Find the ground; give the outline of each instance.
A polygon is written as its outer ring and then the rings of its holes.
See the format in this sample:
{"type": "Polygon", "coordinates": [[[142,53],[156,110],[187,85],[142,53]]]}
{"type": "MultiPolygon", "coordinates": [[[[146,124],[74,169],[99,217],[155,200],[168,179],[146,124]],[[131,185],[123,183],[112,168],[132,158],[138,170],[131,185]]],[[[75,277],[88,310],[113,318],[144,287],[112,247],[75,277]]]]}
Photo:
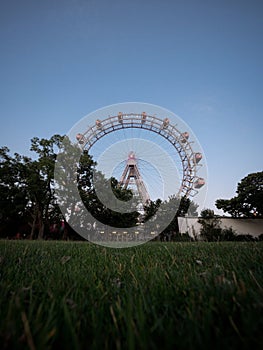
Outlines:
{"type": "Polygon", "coordinates": [[[1,289],[0,302],[0,340],[2,349],[51,349],[59,347],[65,349],[179,349],[230,349],[262,348],[263,342],[263,243],[243,243],[237,242],[207,243],[203,242],[183,243],[148,243],[138,247],[122,249],[111,249],[84,242],[20,241],[0,241],[0,285],[1,289]]]}

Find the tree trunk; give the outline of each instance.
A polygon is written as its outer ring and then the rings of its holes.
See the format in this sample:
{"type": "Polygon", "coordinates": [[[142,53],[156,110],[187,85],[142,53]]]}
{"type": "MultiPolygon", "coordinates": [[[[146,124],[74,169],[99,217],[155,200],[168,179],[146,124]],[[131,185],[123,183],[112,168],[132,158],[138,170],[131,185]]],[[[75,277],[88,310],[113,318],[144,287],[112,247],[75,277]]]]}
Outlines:
{"type": "Polygon", "coordinates": [[[31,241],[34,237],[34,233],[36,228],[37,218],[37,213],[35,207],[34,209],[33,222],[31,228],[30,239],[31,241]]]}
{"type": "Polygon", "coordinates": [[[38,239],[40,239],[40,240],[44,238],[44,230],[45,228],[44,221],[43,219],[41,210],[38,210],[38,222],[39,226],[38,239]]]}
{"type": "Polygon", "coordinates": [[[63,235],[62,239],[64,240],[68,240],[69,238],[69,228],[67,222],[65,222],[64,227],[63,235]]]}

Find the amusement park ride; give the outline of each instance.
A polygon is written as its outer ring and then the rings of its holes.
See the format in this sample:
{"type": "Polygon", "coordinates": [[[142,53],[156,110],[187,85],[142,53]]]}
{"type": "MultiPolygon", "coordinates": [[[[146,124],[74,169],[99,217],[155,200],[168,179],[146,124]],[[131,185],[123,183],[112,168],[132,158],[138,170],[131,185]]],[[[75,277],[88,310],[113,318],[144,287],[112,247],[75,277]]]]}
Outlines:
{"type": "MultiPolygon", "coordinates": [[[[143,129],[158,134],[169,142],[175,149],[180,158],[182,170],[182,176],[179,190],[177,194],[179,196],[192,197],[197,194],[199,189],[204,186],[205,182],[204,178],[197,176],[198,167],[201,167],[202,153],[193,151],[192,142],[189,141],[189,132],[182,132],[174,125],[170,121],[167,117],[163,119],[150,115],[145,112],[139,113],[125,113],[119,112],[117,115],[108,117],[102,120],[98,118],[94,125],[90,127],[83,133],[77,133],[76,138],[82,149],[89,152],[93,145],[100,139],[106,135],[122,129],[143,129]]],[[[125,168],[119,181],[119,185],[125,188],[135,184],[142,203],[143,205],[150,201],[150,197],[141,175],[136,158],[135,153],[130,150],[125,168]]]]}

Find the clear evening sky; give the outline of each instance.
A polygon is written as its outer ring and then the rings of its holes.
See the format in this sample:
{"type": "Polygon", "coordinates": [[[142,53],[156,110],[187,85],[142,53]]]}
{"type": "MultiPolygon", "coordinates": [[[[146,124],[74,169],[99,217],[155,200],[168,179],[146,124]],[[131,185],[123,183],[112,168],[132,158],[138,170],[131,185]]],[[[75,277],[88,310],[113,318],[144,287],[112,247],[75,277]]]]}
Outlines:
{"type": "Polygon", "coordinates": [[[204,149],[207,159],[209,175],[208,197],[205,206],[214,209],[215,199],[234,197],[237,183],[248,174],[263,170],[263,123],[262,112],[263,90],[263,2],[255,0],[223,0],[219,1],[197,0],[166,1],[156,0],[91,0],[44,0],[0,0],[0,116],[1,120],[0,146],[8,146],[12,152],[28,154],[30,139],[35,136],[49,138],[55,133],[64,134],[82,117],[99,108],[119,102],[134,101],[152,103],[168,109],[180,116],[192,129],[204,149]]]}

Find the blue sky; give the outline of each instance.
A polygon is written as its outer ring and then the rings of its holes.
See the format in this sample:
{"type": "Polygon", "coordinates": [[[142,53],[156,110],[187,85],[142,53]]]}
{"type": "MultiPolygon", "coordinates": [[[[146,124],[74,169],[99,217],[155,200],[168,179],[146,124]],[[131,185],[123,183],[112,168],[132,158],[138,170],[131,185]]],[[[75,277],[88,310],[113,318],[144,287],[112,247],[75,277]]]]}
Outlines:
{"type": "Polygon", "coordinates": [[[235,193],[237,182],[249,173],[263,170],[262,141],[263,120],[262,115],[263,87],[263,1],[223,0],[219,1],[197,0],[172,1],[148,0],[139,1],[101,0],[47,0],[43,1],[23,0],[1,0],[0,5],[0,116],[1,120],[0,145],[9,147],[13,152],[28,153],[31,137],[49,137],[56,133],[64,134],[85,115],[99,108],[119,102],[136,101],[156,104],[168,109],[180,116],[193,130],[206,154],[209,174],[208,194],[206,206],[213,209],[216,198],[231,198],[235,193]]]}

